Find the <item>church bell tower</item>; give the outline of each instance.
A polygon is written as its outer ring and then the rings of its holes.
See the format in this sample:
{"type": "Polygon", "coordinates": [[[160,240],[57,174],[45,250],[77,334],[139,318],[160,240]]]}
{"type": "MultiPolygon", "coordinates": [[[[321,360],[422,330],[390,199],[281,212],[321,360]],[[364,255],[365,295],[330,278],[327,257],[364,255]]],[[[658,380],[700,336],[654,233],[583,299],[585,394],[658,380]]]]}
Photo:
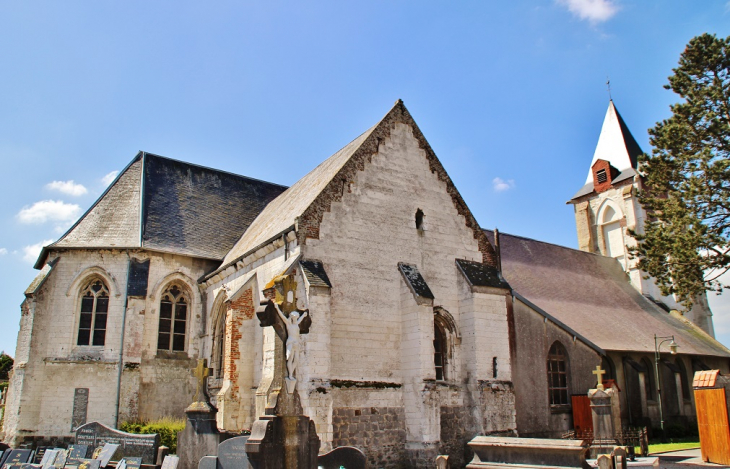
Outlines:
{"type": "MultiPolygon", "coordinates": [[[[642,178],[637,171],[639,155],[643,153],[611,99],[606,113],[597,144],[584,186],[567,202],[574,206],[579,248],[581,250],[617,259],[628,275],[631,283],[639,292],[665,309],[682,311],[682,307],[673,296],[663,296],[653,280],[644,278],[646,274],[637,268],[638,261],[629,258],[629,248],[636,246],[636,241],[629,233],[629,229],[641,234],[644,230],[646,214],[638,199],[638,192],[641,188],[642,178]]],[[[686,317],[714,338],[712,315],[705,294],[695,300],[692,310],[684,313],[686,317]]]]}

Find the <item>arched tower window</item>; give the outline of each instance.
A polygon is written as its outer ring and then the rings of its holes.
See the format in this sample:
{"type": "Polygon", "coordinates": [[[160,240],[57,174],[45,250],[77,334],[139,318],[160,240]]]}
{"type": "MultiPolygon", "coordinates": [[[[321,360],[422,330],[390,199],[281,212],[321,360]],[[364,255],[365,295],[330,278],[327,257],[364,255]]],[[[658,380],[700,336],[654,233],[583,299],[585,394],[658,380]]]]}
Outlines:
{"type": "Polygon", "coordinates": [[[569,397],[568,380],[569,376],[568,361],[568,355],[561,343],[556,341],[549,350],[547,363],[548,385],[550,401],[550,405],[569,405],[569,397]]]}
{"type": "Polygon", "coordinates": [[[161,296],[160,305],[160,313],[158,335],[158,349],[170,351],[185,351],[188,306],[189,301],[181,287],[176,284],[171,284],[164,292],[161,296]]]}
{"type": "Polygon", "coordinates": [[[109,296],[108,288],[101,279],[96,278],[87,283],[81,294],[81,303],[77,345],[84,345],[103,346],[105,342],[109,296]]]}
{"type": "Polygon", "coordinates": [[[434,363],[437,380],[447,380],[447,375],[448,345],[445,325],[439,316],[435,315],[434,318],[434,338],[433,342],[434,346],[434,363]]]}
{"type": "Polygon", "coordinates": [[[620,222],[621,216],[613,207],[609,205],[604,209],[601,222],[606,256],[616,258],[623,264],[625,259],[625,243],[623,233],[623,229],[620,222]]]}
{"type": "Polygon", "coordinates": [[[641,363],[646,370],[645,375],[645,384],[644,382],[646,397],[647,400],[656,400],[655,388],[656,390],[654,376],[655,370],[655,366],[646,358],[641,359],[641,363]]]}

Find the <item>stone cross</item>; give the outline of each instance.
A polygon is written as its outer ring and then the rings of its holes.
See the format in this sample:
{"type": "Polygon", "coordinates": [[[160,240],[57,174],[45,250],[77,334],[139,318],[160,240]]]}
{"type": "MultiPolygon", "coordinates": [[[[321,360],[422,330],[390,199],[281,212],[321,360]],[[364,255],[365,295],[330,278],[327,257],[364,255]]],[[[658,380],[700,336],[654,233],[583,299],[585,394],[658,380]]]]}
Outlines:
{"type": "Polygon", "coordinates": [[[197,367],[193,370],[194,374],[198,381],[195,394],[192,402],[198,402],[201,400],[201,396],[205,396],[205,389],[207,377],[210,376],[211,372],[210,368],[207,367],[207,359],[199,359],[197,367]]]}
{"type": "Polygon", "coordinates": [[[602,370],[600,366],[600,365],[596,367],[596,370],[591,373],[597,376],[597,379],[598,383],[596,389],[603,390],[604,390],[603,379],[603,375],[607,372],[603,370],[602,370]]]}

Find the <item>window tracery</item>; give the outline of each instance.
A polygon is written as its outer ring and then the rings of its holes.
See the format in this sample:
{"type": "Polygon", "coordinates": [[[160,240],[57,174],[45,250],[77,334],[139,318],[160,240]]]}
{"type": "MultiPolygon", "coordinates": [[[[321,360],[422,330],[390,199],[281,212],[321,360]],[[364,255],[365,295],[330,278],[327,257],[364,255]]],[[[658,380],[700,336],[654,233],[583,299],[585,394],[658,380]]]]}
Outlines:
{"type": "Polygon", "coordinates": [[[105,340],[109,300],[109,289],[101,279],[96,278],[87,283],[85,288],[81,291],[81,302],[79,324],[77,339],[77,345],[88,346],[86,345],[99,346],[104,346],[105,340]]]}
{"type": "Polygon", "coordinates": [[[160,312],[158,334],[158,350],[175,351],[185,351],[188,305],[189,301],[180,286],[176,284],[172,284],[164,292],[161,296],[159,312],[160,312]]]}

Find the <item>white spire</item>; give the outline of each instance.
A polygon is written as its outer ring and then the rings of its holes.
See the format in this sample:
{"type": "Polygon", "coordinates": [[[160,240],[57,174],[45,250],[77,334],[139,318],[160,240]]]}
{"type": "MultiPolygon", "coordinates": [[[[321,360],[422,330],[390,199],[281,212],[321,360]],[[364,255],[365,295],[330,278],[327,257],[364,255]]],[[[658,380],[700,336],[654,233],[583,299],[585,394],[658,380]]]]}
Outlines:
{"type": "Polygon", "coordinates": [[[605,117],[594,155],[587,174],[586,184],[593,182],[593,177],[591,169],[598,159],[609,161],[611,165],[621,171],[626,169],[635,167],[636,155],[630,155],[629,151],[636,152],[641,151],[619,115],[614,105],[613,101],[610,101],[605,117]]]}

